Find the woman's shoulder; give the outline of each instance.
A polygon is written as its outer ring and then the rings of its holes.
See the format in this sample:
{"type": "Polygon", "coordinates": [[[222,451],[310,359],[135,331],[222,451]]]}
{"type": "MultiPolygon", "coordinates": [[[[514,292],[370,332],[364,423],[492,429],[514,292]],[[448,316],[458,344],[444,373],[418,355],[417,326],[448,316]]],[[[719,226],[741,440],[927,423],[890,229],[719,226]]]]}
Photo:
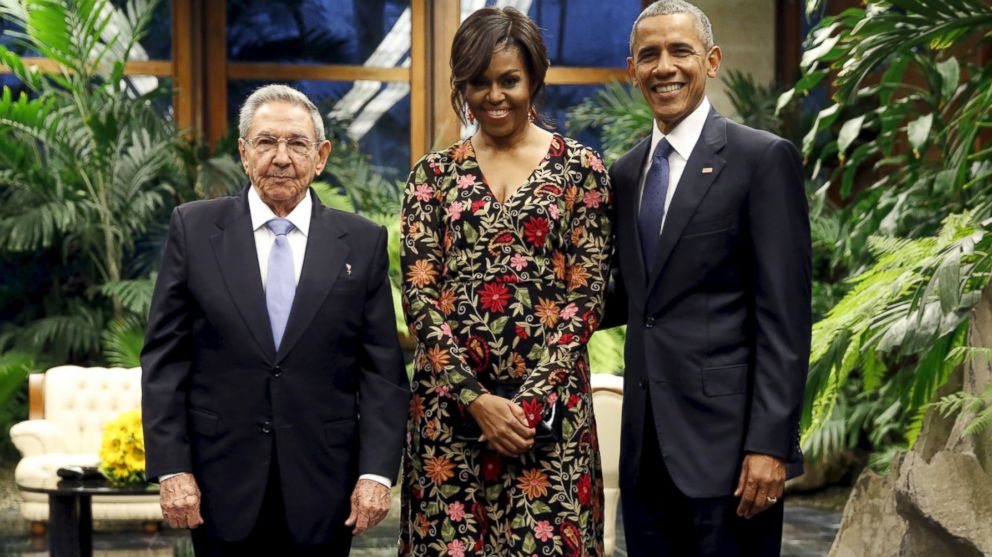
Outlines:
{"type": "Polygon", "coordinates": [[[432,151],[422,156],[415,166],[429,165],[434,166],[447,165],[453,163],[459,163],[467,158],[475,156],[470,139],[466,138],[458,141],[446,148],[432,151]]]}
{"type": "Polygon", "coordinates": [[[566,137],[556,133],[554,141],[559,141],[561,146],[560,150],[566,159],[573,161],[578,165],[585,169],[590,169],[596,172],[605,172],[605,165],[601,156],[596,150],[591,147],[587,146],[572,138],[566,137]]]}

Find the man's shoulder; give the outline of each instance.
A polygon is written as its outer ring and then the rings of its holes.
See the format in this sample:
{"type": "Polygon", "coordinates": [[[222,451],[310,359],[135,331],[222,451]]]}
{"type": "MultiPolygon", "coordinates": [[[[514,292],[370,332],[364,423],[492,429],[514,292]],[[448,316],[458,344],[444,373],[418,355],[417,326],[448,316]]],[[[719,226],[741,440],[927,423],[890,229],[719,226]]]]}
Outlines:
{"type": "Polygon", "coordinates": [[[239,201],[238,196],[227,196],[216,198],[192,201],[184,203],[175,208],[180,213],[184,220],[193,219],[209,219],[219,217],[225,214],[234,208],[239,201]]]}
{"type": "Polygon", "coordinates": [[[642,161],[644,154],[644,149],[645,143],[650,144],[651,136],[649,135],[637,141],[634,146],[618,158],[611,166],[611,168],[621,167],[625,167],[630,164],[639,165],[642,161]]]}
{"type": "Polygon", "coordinates": [[[327,212],[328,216],[339,224],[344,229],[353,234],[368,235],[372,238],[375,238],[382,226],[363,216],[353,213],[329,207],[323,206],[322,209],[327,212]]]}
{"type": "Polygon", "coordinates": [[[790,141],[766,130],[756,129],[727,118],[727,143],[736,152],[742,152],[750,158],[759,156],[774,147],[785,148],[793,145],[790,141]]]}

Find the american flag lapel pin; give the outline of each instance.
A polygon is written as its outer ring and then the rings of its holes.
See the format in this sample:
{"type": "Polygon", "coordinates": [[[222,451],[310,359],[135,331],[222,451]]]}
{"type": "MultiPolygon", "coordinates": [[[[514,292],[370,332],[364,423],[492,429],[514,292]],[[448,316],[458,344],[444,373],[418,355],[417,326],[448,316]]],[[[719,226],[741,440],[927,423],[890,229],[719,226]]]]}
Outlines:
{"type": "Polygon", "coordinates": [[[702,172],[704,174],[708,174],[713,172],[713,167],[707,166],[705,167],[703,167],[702,172]]]}
{"type": "Polygon", "coordinates": [[[352,269],[351,265],[350,263],[346,263],[346,273],[349,277],[351,275],[352,269]]]}

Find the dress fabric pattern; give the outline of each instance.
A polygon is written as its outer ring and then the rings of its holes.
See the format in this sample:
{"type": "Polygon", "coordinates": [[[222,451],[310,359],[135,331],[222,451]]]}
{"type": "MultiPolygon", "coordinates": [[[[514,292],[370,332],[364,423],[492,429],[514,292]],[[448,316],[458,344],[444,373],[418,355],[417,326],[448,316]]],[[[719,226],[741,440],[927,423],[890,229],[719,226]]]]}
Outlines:
{"type": "Polygon", "coordinates": [[[463,556],[602,556],[602,480],[585,345],[601,320],[612,245],[611,213],[612,193],[602,159],[590,149],[555,133],[548,152],[526,181],[500,204],[484,180],[470,139],[459,142],[445,151],[428,154],[410,172],[403,205],[402,267],[404,276],[404,307],[412,335],[417,341],[404,473],[399,555],[463,556]],[[482,393],[490,391],[496,382],[522,382],[516,398],[533,426],[553,408],[562,414],[560,441],[537,441],[532,449],[519,457],[504,457],[477,441],[456,440],[456,432],[472,419],[465,408],[482,393]]]}

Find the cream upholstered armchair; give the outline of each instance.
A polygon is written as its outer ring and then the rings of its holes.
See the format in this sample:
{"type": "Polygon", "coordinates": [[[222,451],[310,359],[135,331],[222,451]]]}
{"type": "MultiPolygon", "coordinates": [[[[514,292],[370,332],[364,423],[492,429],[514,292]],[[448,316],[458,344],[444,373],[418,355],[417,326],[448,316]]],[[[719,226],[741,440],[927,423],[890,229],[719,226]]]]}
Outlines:
{"type": "MultiPolygon", "coordinates": [[[[23,456],[15,470],[15,480],[18,485],[36,487],[55,486],[59,479],[55,471],[68,465],[97,466],[104,425],[123,412],[140,407],[140,368],[85,368],[74,366],[59,366],[40,374],[32,374],[29,379],[29,420],[13,425],[10,430],[12,441],[23,456]]],[[[92,515],[94,520],[144,520],[148,529],[162,520],[157,494],[146,496],[93,496],[92,515]]],[[[44,531],[42,523],[48,520],[48,497],[44,494],[21,491],[20,511],[23,517],[33,523],[33,530],[37,533],[44,531]]]]}
{"type": "Polygon", "coordinates": [[[616,545],[616,533],[617,511],[620,495],[619,480],[620,429],[623,392],[623,378],[619,376],[600,374],[594,374],[591,378],[593,397],[594,414],[596,419],[604,482],[604,549],[607,556],[613,555],[616,545]]]}

